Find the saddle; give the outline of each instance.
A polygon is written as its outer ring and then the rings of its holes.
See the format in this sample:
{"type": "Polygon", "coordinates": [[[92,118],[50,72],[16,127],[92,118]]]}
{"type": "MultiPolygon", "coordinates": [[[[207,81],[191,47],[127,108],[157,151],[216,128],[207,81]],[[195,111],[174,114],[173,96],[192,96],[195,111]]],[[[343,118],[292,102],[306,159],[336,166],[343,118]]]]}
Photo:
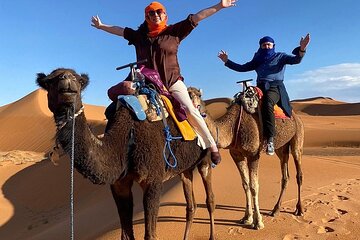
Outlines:
{"type": "MultiPolygon", "coordinates": [[[[235,94],[234,98],[234,102],[238,103],[238,104],[242,105],[246,112],[252,114],[258,111],[258,107],[261,103],[261,101],[263,94],[260,88],[253,86],[247,86],[244,91],[235,94]]],[[[289,119],[289,118],[285,113],[282,108],[280,108],[276,103],[274,106],[274,112],[275,118],[285,119],[289,119]]]]}
{"type": "Polygon", "coordinates": [[[166,118],[170,115],[175,122],[185,141],[186,140],[194,140],[197,135],[186,119],[185,109],[181,108],[179,103],[175,102],[175,107],[171,95],[161,81],[157,71],[141,67],[137,77],[144,81],[133,82],[126,79],[118,84],[109,89],[108,94],[111,99],[117,102],[116,110],[121,106],[128,108],[136,117],[140,122],[146,119],[151,122],[158,121],[163,121],[166,126],[166,118]]]}

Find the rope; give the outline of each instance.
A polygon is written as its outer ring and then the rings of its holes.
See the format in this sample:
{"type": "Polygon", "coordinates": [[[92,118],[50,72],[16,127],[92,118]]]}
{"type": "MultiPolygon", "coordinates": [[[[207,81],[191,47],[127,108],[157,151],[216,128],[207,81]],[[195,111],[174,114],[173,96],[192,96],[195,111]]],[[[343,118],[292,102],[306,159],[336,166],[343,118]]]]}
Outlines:
{"type": "Polygon", "coordinates": [[[148,87],[142,87],[139,92],[140,94],[144,94],[147,95],[149,102],[154,105],[154,106],[156,110],[157,116],[160,116],[161,112],[161,107],[159,103],[159,99],[157,97],[158,93],[155,90],[148,87]]]}
{"type": "Polygon", "coordinates": [[[71,238],[69,239],[73,240],[74,238],[74,150],[75,126],[75,102],[73,106],[72,132],[71,151],[71,161],[70,178],[70,222],[71,230],[70,235],[71,233],[71,238]]]}
{"type": "Polygon", "coordinates": [[[243,110],[243,106],[244,105],[240,104],[240,109],[238,121],[237,129],[235,133],[235,138],[234,147],[236,147],[237,146],[238,136],[240,128],[242,115],[243,110]]]}
{"type": "Polygon", "coordinates": [[[148,95],[147,96],[149,101],[155,106],[157,115],[160,116],[161,113],[161,115],[164,126],[165,142],[166,140],[163,150],[163,154],[164,160],[169,167],[174,168],[177,166],[177,160],[171,148],[170,141],[175,140],[182,139],[182,137],[173,137],[170,132],[170,129],[167,123],[165,113],[160,101],[163,101],[159,98],[159,94],[153,89],[149,87],[141,87],[139,93],[148,95]],[[167,148],[171,156],[174,160],[174,164],[171,164],[166,156],[166,150],[167,148]]]}
{"type": "Polygon", "coordinates": [[[164,128],[165,138],[166,141],[164,146],[163,153],[164,159],[166,163],[169,167],[175,168],[177,165],[177,160],[175,156],[172,151],[170,144],[171,141],[174,140],[182,139],[182,137],[174,137],[171,135],[169,126],[165,126],[164,128]],[[172,164],[169,162],[166,156],[166,149],[168,149],[170,153],[170,154],[173,158],[174,159],[174,163],[172,164]]]}

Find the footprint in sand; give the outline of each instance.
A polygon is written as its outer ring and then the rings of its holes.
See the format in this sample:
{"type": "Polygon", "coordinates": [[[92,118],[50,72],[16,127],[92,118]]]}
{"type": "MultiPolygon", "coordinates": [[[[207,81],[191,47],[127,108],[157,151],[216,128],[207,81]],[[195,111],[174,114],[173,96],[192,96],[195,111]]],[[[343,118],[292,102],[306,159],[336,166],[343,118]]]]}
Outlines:
{"type": "Polygon", "coordinates": [[[340,215],[339,217],[335,217],[328,220],[324,219],[322,219],[322,221],[323,223],[328,222],[330,223],[335,221],[341,218],[341,215],[344,215],[348,213],[348,211],[340,209],[337,209],[338,214],[340,215]]]}
{"type": "Polygon", "coordinates": [[[289,234],[285,235],[282,239],[283,240],[299,240],[309,238],[309,235],[305,235],[293,234],[289,234]]]}
{"type": "Polygon", "coordinates": [[[304,216],[297,216],[291,215],[292,219],[301,224],[308,224],[311,222],[308,220],[306,220],[304,216]]]}
{"type": "Polygon", "coordinates": [[[241,228],[237,227],[232,227],[228,228],[228,234],[231,235],[245,235],[243,234],[245,233],[241,232],[241,228]]]}
{"type": "Polygon", "coordinates": [[[360,179],[354,179],[350,182],[354,185],[360,185],[360,179]]]}
{"type": "Polygon", "coordinates": [[[336,231],[333,229],[334,228],[323,226],[319,226],[317,233],[320,234],[328,233],[336,231]]]}
{"type": "Polygon", "coordinates": [[[339,196],[337,196],[339,200],[344,201],[349,200],[349,198],[345,196],[337,195],[339,196]]]}
{"type": "Polygon", "coordinates": [[[337,209],[337,211],[338,211],[340,215],[344,215],[348,213],[348,211],[340,209],[337,209]]]}

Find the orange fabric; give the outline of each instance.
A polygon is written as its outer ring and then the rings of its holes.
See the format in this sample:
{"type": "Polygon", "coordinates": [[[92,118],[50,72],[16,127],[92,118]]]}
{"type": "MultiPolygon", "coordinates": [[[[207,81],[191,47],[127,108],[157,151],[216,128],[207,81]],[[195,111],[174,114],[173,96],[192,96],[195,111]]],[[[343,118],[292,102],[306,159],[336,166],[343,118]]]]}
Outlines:
{"type": "MultiPolygon", "coordinates": [[[[287,119],[289,118],[284,112],[282,108],[280,108],[276,103],[274,106],[274,112],[275,118],[287,119]]],[[[260,100],[263,96],[263,94],[260,88],[256,87],[255,88],[255,89],[258,95],[258,96],[260,100]]]]}
{"type": "Polygon", "coordinates": [[[274,112],[275,118],[288,119],[288,118],[285,114],[282,108],[281,109],[278,105],[274,105],[274,112]]]}
{"type": "Polygon", "coordinates": [[[175,122],[185,141],[186,140],[194,140],[197,136],[195,132],[187,120],[185,120],[181,122],[178,121],[175,115],[174,109],[172,104],[169,99],[165,96],[164,95],[160,95],[162,99],[165,104],[166,108],[168,112],[171,116],[175,122]]]}
{"type": "Polygon", "coordinates": [[[149,18],[148,13],[151,11],[155,11],[159,9],[163,10],[166,13],[166,9],[165,8],[161,3],[157,2],[151,2],[145,9],[145,17],[149,31],[148,36],[151,37],[155,37],[167,28],[167,18],[168,20],[167,14],[165,17],[165,19],[158,24],[151,22],[149,18]]]}

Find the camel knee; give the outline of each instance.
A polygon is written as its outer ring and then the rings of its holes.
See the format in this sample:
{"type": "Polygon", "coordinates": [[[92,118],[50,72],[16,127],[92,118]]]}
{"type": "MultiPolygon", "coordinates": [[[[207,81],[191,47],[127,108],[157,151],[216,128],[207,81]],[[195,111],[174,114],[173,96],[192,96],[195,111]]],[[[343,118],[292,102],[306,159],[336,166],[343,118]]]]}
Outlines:
{"type": "Polygon", "coordinates": [[[285,189],[287,187],[289,178],[287,177],[286,177],[282,179],[282,188],[285,189]]]}
{"type": "Polygon", "coordinates": [[[197,209],[196,205],[189,207],[186,208],[186,211],[187,219],[193,219],[193,218],[195,214],[197,209]]]}
{"type": "Polygon", "coordinates": [[[250,190],[252,194],[252,196],[255,196],[257,194],[258,190],[258,185],[256,184],[252,185],[251,184],[250,190]]]}
{"type": "Polygon", "coordinates": [[[243,181],[242,184],[244,190],[247,191],[250,189],[250,185],[248,181],[243,181]]]}

